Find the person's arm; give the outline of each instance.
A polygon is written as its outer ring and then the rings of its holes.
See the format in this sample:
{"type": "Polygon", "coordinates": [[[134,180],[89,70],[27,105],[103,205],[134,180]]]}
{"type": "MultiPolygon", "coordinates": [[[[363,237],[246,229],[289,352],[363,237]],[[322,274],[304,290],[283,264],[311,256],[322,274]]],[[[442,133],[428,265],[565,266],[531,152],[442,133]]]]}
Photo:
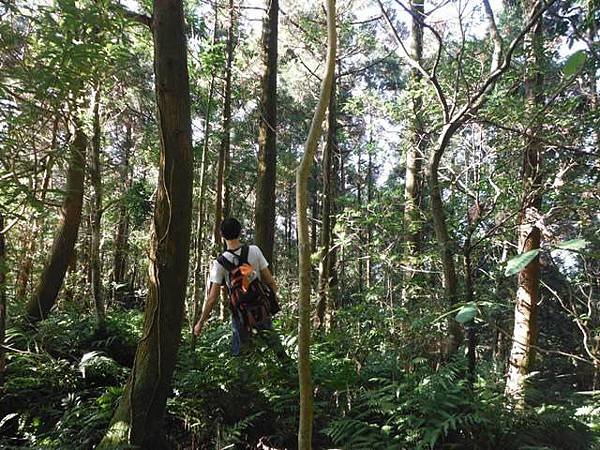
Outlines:
{"type": "Polygon", "coordinates": [[[193,330],[195,336],[199,336],[205,323],[208,319],[217,300],[219,296],[221,285],[217,283],[213,283],[207,297],[205,302],[203,308],[201,315],[193,330]]]}
{"type": "Polygon", "coordinates": [[[264,267],[261,271],[261,280],[267,284],[276,294],[277,292],[277,286],[269,268],[268,267],[264,267]]]}

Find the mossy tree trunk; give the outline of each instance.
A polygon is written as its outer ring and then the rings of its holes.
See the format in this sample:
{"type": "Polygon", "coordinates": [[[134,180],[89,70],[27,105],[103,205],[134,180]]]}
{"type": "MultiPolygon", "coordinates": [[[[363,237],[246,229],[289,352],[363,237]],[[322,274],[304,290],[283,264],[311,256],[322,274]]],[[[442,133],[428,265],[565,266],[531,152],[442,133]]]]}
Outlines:
{"type": "Polygon", "coordinates": [[[111,421],[110,428],[98,448],[113,448],[117,446],[131,445],[143,448],[168,448],[163,439],[162,421],[181,337],[190,245],[193,172],[189,85],[182,0],[154,0],[152,25],[154,41],[154,70],[160,140],[160,153],[159,174],[150,250],[148,292],[142,337],[137,348],[133,368],[118,407],[111,421]]]}

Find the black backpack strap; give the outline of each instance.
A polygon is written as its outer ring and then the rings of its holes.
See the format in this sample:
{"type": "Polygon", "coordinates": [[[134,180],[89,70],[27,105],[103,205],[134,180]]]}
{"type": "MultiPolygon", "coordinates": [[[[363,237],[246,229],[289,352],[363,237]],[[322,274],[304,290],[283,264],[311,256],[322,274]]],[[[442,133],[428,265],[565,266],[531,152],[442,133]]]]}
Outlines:
{"type": "Polygon", "coordinates": [[[229,272],[230,272],[236,268],[237,266],[226,258],[225,257],[224,255],[221,255],[217,258],[217,262],[221,265],[229,272]]]}
{"type": "Polygon", "coordinates": [[[234,262],[232,262],[228,259],[222,254],[217,258],[217,262],[223,266],[228,272],[232,271],[243,264],[248,263],[249,247],[248,245],[243,245],[241,248],[241,254],[239,255],[236,254],[237,249],[233,250],[226,250],[226,252],[231,253],[234,257],[238,262],[237,266],[234,262]]]}
{"type": "Polygon", "coordinates": [[[243,245],[242,247],[240,257],[239,255],[240,261],[240,265],[247,263],[248,263],[249,247],[248,245],[243,245]]]}

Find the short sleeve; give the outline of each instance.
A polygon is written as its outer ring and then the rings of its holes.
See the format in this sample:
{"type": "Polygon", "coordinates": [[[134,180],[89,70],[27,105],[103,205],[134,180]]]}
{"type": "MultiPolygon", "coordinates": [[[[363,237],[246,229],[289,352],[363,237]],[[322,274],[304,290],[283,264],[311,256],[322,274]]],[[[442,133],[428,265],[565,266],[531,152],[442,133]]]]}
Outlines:
{"type": "Polygon", "coordinates": [[[210,279],[209,279],[211,283],[215,283],[221,285],[225,284],[226,271],[222,265],[215,260],[213,263],[210,274],[210,279]]]}
{"type": "Polygon", "coordinates": [[[269,266],[269,265],[267,261],[262,252],[258,246],[253,246],[254,250],[255,249],[258,267],[259,271],[269,266]]]}

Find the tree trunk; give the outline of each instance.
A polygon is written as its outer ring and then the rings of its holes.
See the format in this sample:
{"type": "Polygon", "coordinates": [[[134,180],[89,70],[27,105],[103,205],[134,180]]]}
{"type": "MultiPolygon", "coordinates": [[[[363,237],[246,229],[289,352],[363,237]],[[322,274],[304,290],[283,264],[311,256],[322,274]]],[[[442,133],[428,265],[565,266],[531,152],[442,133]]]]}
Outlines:
{"type": "Polygon", "coordinates": [[[188,270],[191,228],[193,169],[189,86],[183,8],[182,0],[155,0],[153,12],[154,62],[155,82],[160,140],[160,153],[159,174],[149,261],[148,297],[146,302],[143,335],[138,345],[132,371],[108,431],[98,448],[113,448],[117,446],[130,445],[146,448],[168,448],[162,438],[162,421],[181,336],[188,270]]]}
{"type": "MultiPolygon", "coordinates": [[[[506,393],[520,407],[524,406],[525,398],[525,382],[534,360],[534,351],[531,345],[535,345],[537,330],[537,307],[539,299],[540,271],[539,257],[537,257],[518,274],[512,347],[510,354],[506,393]]],[[[527,132],[530,137],[526,138],[522,170],[523,184],[523,196],[518,225],[518,252],[523,253],[540,248],[541,232],[536,224],[540,216],[542,199],[541,162],[543,146],[535,137],[541,127],[542,118],[537,118],[527,132]]],[[[527,57],[526,66],[525,99],[526,118],[535,117],[543,106],[544,101],[543,92],[543,60],[544,56],[543,39],[543,25],[541,17],[523,41],[527,57]]],[[[527,1],[524,6],[525,11],[530,11],[533,4],[527,1]]]]}
{"type": "MultiPolygon", "coordinates": [[[[115,243],[112,280],[113,288],[112,295],[113,301],[121,302],[123,298],[123,287],[126,277],[129,229],[130,225],[125,196],[131,186],[130,154],[133,147],[132,124],[128,121],[125,126],[125,138],[122,148],[122,160],[119,169],[121,179],[125,181],[125,185],[121,197],[122,197],[119,205],[117,230],[115,237],[115,243]]],[[[132,284],[129,290],[133,290],[132,284]]]]}
{"type": "MultiPolygon", "coordinates": [[[[403,263],[406,268],[402,292],[402,300],[408,300],[409,294],[407,286],[414,275],[416,266],[415,259],[419,253],[421,236],[421,217],[420,210],[422,190],[422,184],[421,167],[426,145],[422,111],[423,105],[421,82],[422,76],[418,69],[412,68],[410,72],[410,87],[413,112],[410,119],[408,143],[406,154],[406,175],[404,195],[404,215],[405,245],[403,263]]],[[[411,57],[421,64],[423,48],[423,34],[424,0],[412,0],[411,9],[414,15],[412,19],[412,28],[410,48],[411,57]]]]}
{"type": "Polygon", "coordinates": [[[305,153],[297,170],[296,183],[296,210],[298,225],[299,268],[299,313],[298,336],[298,368],[300,392],[300,415],[298,437],[298,450],[312,449],[313,401],[310,355],[311,275],[309,231],[307,214],[308,204],[308,180],[322,130],[322,124],[329,101],[334,75],[336,48],[336,33],[335,0],[327,0],[327,14],[328,46],[326,66],[326,73],[322,80],[319,99],[305,146],[305,153]]]}
{"type": "Polygon", "coordinates": [[[71,262],[80,224],[83,200],[85,155],[87,144],[87,138],[82,129],[82,125],[77,120],[75,125],[74,136],[70,149],[65,190],[66,194],[62,205],[60,222],[55,235],[49,258],[43,270],[41,278],[34,295],[30,300],[27,306],[27,313],[30,320],[36,322],[45,319],[54,305],[59,291],[61,287],[68,267],[71,262]]]}
{"type": "MultiPolygon", "coordinates": [[[[589,97],[588,101],[589,105],[589,110],[593,112],[597,111],[599,106],[597,85],[598,81],[596,75],[599,62],[597,58],[592,58],[589,64],[590,67],[588,76],[589,80],[589,97]]],[[[588,0],[588,21],[589,25],[588,30],[588,38],[590,43],[597,42],[598,22],[595,18],[597,13],[600,8],[600,0],[588,0]]],[[[596,126],[595,133],[595,137],[596,153],[600,155],[600,130],[596,126]]]]}
{"type": "MultiPolygon", "coordinates": [[[[465,279],[465,301],[471,305],[474,301],[474,276],[472,264],[472,237],[476,227],[476,222],[470,222],[468,228],[463,250],[465,279]]],[[[466,324],[467,334],[467,350],[468,372],[467,379],[471,388],[473,387],[476,379],[476,332],[474,319],[466,324]]]]}
{"type": "MultiPolygon", "coordinates": [[[[26,237],[29,241],[26,247],[26,253],[17,276],[16,287],[16,297],[21,299],[26,297],[28,289],[30,278],[34,263],[34,258],[38,236],[42,226],[40,217],[36,216],[31,229],[30,234],[26,237]]],[[[40,202],[44,202],[50,183],[53,168],[55,159],[53,155],[49,155],[46,160],[44,174],[40,194],[40,202]]],[[[55,151],[57,147],[58,128],[59,120],[56,116],[53,126],[51,146],[51,150],[55,151]]]]}
{"type": "MultiPolygon", "coordinates": [[[[338,210],[337,201],[340,196],[340,175],[341,159],[343,155],[337,140],[335,138],[332,149],[332,167],[330,181],[330,215],[329,219],[330,223],[329,227],[330,231],[330,249],[328,255],[328,265],[327,270],[329,275],[328,280],[328,305],[330,312],[328,316],[330,321],[329,326],[331,326],[333,321],[333,310],[338,307],[338,272],[337,268],[338,252],[338,247],[334,241],[334,232],[336,225],[336,214],[338,210]]],[[[336,99],[334,116],[336,119],[335,126],[337,127],[337,119],[338,111],[341,107],[336,99]]],[[[331,94],[336,94],[333,90],[331,94]]]]}
{"type": "MultiPolygon", "coordinates": [[[[443,127],[429,164],[429,186],[431,190],[431,207],[434,230],[439,250],[443,270],[444,298],[450,308],[458,302],[458,284],[455,265],[455,243],[451,241],[447,225],[438,173],[440,161],[449,144],[451,137],[460,125],[454,121],[443,127]]],[[[457,351],[462,341],[463,337],[461,328],[452,315],[448,320],[449,337],[447,343],[441,351],[446,355],[451,355],[457,351]]]]}
{"type": "Polygon", "coordinates": [[[286,245],[286,254],[289,259],[292,254],[292,228],[293,200],[293,184],[290,180],[286,187],[286,219],[285,223],[286,245]]]}
{"type": "Polygon", "coordinates": [[[330,95],[328,111],[328,120],[327,139],[323,155],[322,169],[323,189],[322,212],[321,240],[320,242],[321,250],[319,270],[319,285],[318,292],[319,298],[317,304],[317,314],[318,326],[322,326],[328,329],[331,323],[331,307],[330,284],[331,263],[330,259],[332,227],[331,223],[332,207],[332,197],[334,194],[332,187],[333,163],[335,157],[337,112],[336,105],[336,85],[333,81],[330,95]]]}
{"type": "Polygon", "coordinates": [[[234,7],[233,0],[229,0],[229,22],[227,36],[227,55],[224,90],[223,92],[222,137],[219,150],[219,155],[217,167],[217,171],[215,207],[215,220],[213,232],[214,243],[217,250],[221,249],[221,242],[220,225],[224,217],[224,208],[227,203],[226,194],[226,167],[229,156],[230,149],[231,117],[231,92],[232,88],[231,84],[234,44],[234,7]]]}
{"type": "MultiPolygon", "coordinates": [[[[203,290],[201,289],[203,277],[203,250],[205,217],[206,181],[206,175],[208,163],[208,153],[210,141],[210,124],[216,76],[215,70],[212,70],[208,96],[205,114],[204,139],[200,165],[200,190],[198,202],[198,210],[195,237],[195,263],[193,271],[193,285],[192,291],[193,299],[190,324],[192,329],[196,321],[203,290]]],[[[213,46],[217,44],[218,17],[218,5],[215,1],[215,13],[213,33],[213,46]]],[[[192,339],[196,339],[194,335],[192,339]]]]}
{"type": "Polygon", "coordinates": [[[100,164],[101,140],[100,115],[101,87],[99,82],[94,93],[93,106],[93,134],[90,148],[91,152],[90,171],[90,177],[93,190],[91,201],[91,215],[90,219],[91,229],[91,243],[90,254],[91,276],[92,295],[94,300],[97,330],[100,332],[105,332],[105,307],[102,294],[100,249],[101,231],[102,205],[102,185],[100,164]]]}
{"type": "MultiPolygon", "coordinates": [[[[358,270],[358,288],[359,294],[363,294],[364,264],[363,252],[364,248],[364,237],[363,228],[361,225],[358,232],[358,243],[357,253],[359,256],[357,260],[358,270]]],[[[362,163],[361,159],[362,157],[362,148],[359,146],[356,168],[356,178],[357,200],[357,209],[362,211],[363,205],[363,188],[362,190],[363,181],[361,177],[362,163]]]]}
{"type": "Polygon", "coordinates": [[[6,256],[5,233],[3,231],[5,225],[4,221],[4,217],[0,211],[0,385],[3,383],[6,366],[6,352],[4,347],[6,330],[7,314],[6,283],[6,275],[7,271],[6,256]]]}
{"type": "Polygon", "coordinates": [[[279,0],[267,0],[267,15],[263,23],[263,35],[262,39],[264,70],[262,77],[262,89],[260,107],[258,166],[258,175],[256,191],[255,220],[255,244],[259,246],[268,262],[273,264],[273,253],[275,230],[275,218],[276,204],[275,200],[277,151],[276,144],[277,114],[277,86],[278,28],[279,0]]]}
{"type": "MultiPolygon", "coordinates": [[[[373,141],[371,135],[370,142],[368,147],[367,162],[367,205],[365,214],[368,218],[369,214],[370,207],[373,197],[373,162],[372,164],[373,141]]],[[[372,230],[370,226],[367,226],[366,235],[366,243],[365,247],[366,251],[366,267],[365,278],[367,290],[370,290],[372,279],[372,257],[371,253],[372,249],[371,247],[372,243],[372,230]]]]}

